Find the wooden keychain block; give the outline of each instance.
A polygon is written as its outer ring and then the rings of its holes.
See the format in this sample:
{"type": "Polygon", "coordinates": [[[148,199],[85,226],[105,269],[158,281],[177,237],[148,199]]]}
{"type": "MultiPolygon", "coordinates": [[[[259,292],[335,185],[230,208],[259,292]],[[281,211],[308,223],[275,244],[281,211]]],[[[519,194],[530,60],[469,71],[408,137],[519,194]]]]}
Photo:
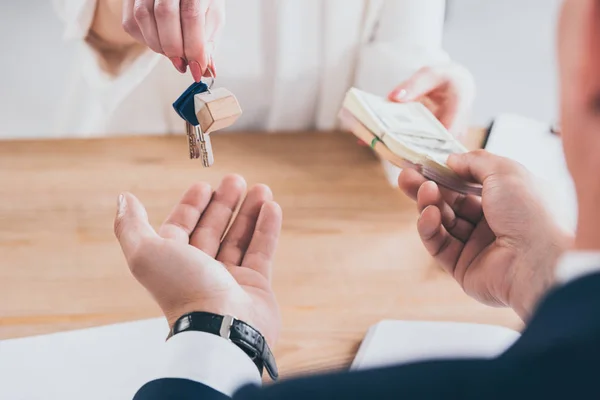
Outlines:
{"type": "Polygon", "coordinates": [[[195,112],[201,129],[206,134],[229,127],[237,120],[242,113],[240,105],[236,97],[228,90],[224,88],[219,88],[194,95],[195,112]]]}

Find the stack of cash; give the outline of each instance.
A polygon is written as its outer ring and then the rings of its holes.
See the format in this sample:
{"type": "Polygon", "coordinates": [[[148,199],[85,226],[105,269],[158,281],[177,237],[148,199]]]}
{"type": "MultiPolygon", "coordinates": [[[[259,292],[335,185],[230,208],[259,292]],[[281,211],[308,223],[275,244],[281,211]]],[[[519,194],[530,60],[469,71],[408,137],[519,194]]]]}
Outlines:
{"type": "Polygon", "coordinates": [[[343,126],[373,148],[380,156],[401,168],[415,168],[427,178],[445,187],[464,194],[481,195],[481,186],[461,179],[447,166],[446,162],[449,155],[455,153],[463,153],[468,151],[439,121],[425,106],[418,102],[404,103],[395,103],[352,87],[347,94],[341,111],[339,115],[343,126]]]}

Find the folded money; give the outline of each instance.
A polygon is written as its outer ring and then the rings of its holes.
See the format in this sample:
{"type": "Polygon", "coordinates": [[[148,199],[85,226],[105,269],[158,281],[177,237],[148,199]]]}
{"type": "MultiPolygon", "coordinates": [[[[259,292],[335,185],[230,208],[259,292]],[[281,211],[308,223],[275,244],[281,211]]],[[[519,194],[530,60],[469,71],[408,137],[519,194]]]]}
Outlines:
{"type": "Polygon", "coordinates": [[[444,187],[463,194],[481,195],[481,186],[462,179],[447,166],[446,162],[449,155],[455,153],[464,153],[468,151],[439,121],[422,103],[398,103],[352,88],[346,95],[339,117],[343,127],[372,147],[380,156],[401,168],[412,168],[418,170],[422,175],[444,187]]]}

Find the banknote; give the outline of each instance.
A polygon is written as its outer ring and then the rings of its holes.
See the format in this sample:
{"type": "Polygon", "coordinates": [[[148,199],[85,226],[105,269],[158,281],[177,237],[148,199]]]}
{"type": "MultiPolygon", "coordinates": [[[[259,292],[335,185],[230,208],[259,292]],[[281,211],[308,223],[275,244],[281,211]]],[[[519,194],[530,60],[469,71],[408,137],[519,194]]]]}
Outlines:
{"type": "Polygon", "coordinates": [[[462,153],[468,151],[421,103],[407,103],[401,104],[391,102],[383,98],[355,89],[351,89],[343,106],[354,114],[380,139],[394,151],[414,162],[423,157],[427,157],[441,164],[445,164],[447,157],[453,153],[462,153]]]}
{"type": "Polygon", "coordinates": [[[422,103],[396,103],[354,88],[347,93],[340,115],[342,125],[371,146],[383,158],[402,168],[414,168],[430,179],[444,186],[462,193],[480,195],[482,186],[461,180],[447,165],[447,158],[452,153],[464,153],[468,151],[440,122],[422,103]]]}

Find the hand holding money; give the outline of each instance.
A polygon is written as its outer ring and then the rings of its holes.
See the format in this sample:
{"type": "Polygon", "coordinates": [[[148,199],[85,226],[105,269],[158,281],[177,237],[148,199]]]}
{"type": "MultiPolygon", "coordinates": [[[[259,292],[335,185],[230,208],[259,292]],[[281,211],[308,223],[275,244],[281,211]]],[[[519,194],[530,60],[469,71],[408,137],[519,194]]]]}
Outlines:
{"type": "Polygon", "coordinates": [[[347,94],[341,111],[339,115],[344,128],[348,129],[364,142],[369,144],[382,158],[401,168],[414,168],[429,179],[458,192],[481,195],[481,186],[467,181],[457,175],[446,164],[449,155],[466,153],[467,149],[455,138],[425,106],[417,102],[398,104],[377,96],[353,88],[347,94]]]}
{"type": "Polygon", "coordinates": [[[410,78],[396,87],[388,96],[389,100],[402,103],[419,101],[424,104],[449,131],[456,135],[460,135],[466,132],[468,128],[469,118],[475,96],[475,85],[473,77],[467,69],[455,63],[422,68],[410,78]]]}
{"type": "Polygon", "coordinates": [[[529,317],[540,297],[554,281],[554,267],[558,258],[570,245],[572,238],[557,225],[551,215],[545,209],[541,198],[535,190],[534,179],[524,167],[514,161],[480,150],[466,154],[452,155],[448,161],[449,166],[460,176],[473,178],[483,186],[483,196],[462,195],[438,186],[413,170],[407,169],[401,172],[398,182],[400,188],[411,198],[416,201],[420,215],[417,225],[417,230],[426,249],[450,275],[454,277],[468,295],[485,304],[493,306],[511,306],[524,320],[529,317]]]}

